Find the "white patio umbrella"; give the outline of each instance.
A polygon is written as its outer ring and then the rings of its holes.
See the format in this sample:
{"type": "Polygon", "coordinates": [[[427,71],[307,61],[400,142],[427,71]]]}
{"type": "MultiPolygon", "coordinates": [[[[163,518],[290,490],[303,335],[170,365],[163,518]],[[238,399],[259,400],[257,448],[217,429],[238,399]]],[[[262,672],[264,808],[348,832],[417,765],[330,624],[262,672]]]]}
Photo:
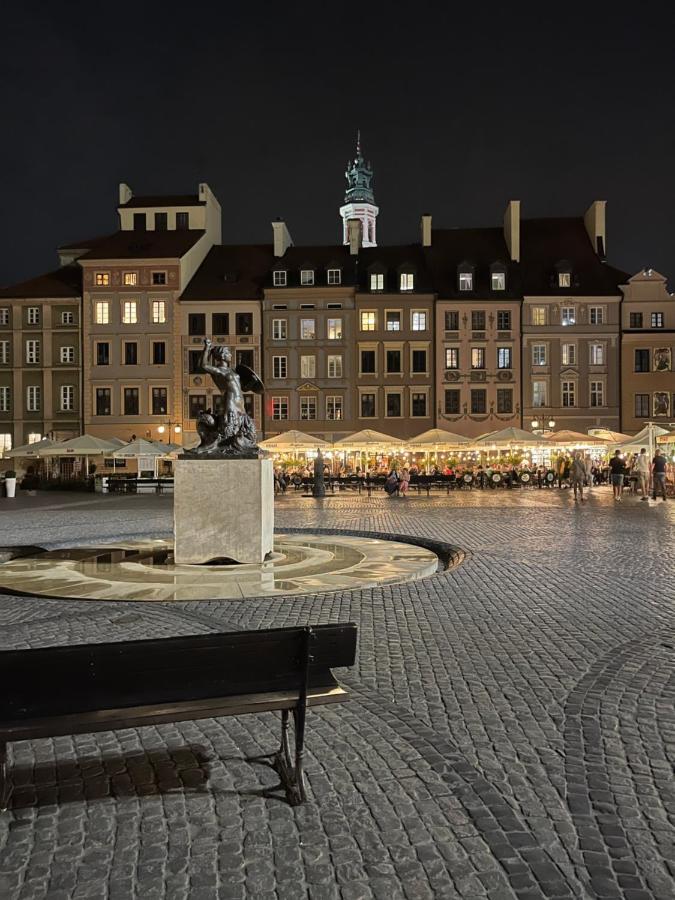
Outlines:
{"type": "MultiPolygon", "coordinates": [[[[152,465],[154,472],[156,478],[157,475],[157,460],[168,456],[172,451],[171,446],[157,441],[152,441],[140,438],[136,438],[113,452],[111,455],[113,459],[125,459],[152,460],[152,465]]],[[[143,468],[139,464],[139,471],[143,468]]]]}
{"type": "Polygon", "coordinates": [[[370,449],[402,446],[405,443],[401,439],[369,429],[365,429],[347,436],[335,442],[336,447],[355,449],[370,449]]]}
{"type": "Polygon", "coordinates": [[[471,442],[468,437],[450,432],[443,429],[435,428],[426,431],[408,441],[408,446],[412,447],[415,451],[422,451],[425,455],[425,468],[428,472],[430,454],[452,449],[461,448],[471,442]]]}
{"type": "Polygon", "coordinates": [[[110,454],[119,448],[119,439],[108,440],[85,434],[53,446],[44,450],[41,455],[47,457],[70,457],[81,456],[86,460],[86,475],[89,475],[89,457],[110,454]]]}
{"type": "Polygon", "coordinates": [[[513,446],[535,446],[549,443],[548,439],[516,427],[511,426],[494,432],[490,432],[477,438],[474,443],[481,446],[494,445],[501,448],[513,446]]]}
{"type": "Polygon", "coordinates": [[[5,452],[5,457],[13,457],[36,458],[46,455],[43,451],[59,445],[60,443],[47,438],[42,438],[40,441],[19,446],[11,450],[5,452]]]}
{"type": "Polygon", "coordinates": [[[259,442],[259,446],[264,449],[279,452],[286,450],[299,450],[306,451],[319,448],[326,448],[331,446],[329,442],[322,439],[293,429],[259,442]]]}

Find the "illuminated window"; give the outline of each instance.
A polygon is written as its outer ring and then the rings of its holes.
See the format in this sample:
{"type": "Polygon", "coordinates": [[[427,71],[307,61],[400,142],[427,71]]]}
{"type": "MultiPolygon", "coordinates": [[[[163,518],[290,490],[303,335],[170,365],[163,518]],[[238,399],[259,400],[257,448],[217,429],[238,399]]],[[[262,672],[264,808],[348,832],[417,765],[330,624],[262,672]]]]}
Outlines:
{"type": "Polygon", "coordinates": [[[316,357],[313,355],[301,355],[300,362],[301,378],[316,378],[316,357]]]}
{"type": "Polygon", "coordinates": [[[567,271],[562,271],[558,273],[558,288],[567,288],[571,287],[571,272],[567,271]]]}
{"type": "Polygon", "coordinates": [[[416,310],[411,312],[411,327],[413,331],[426,331],[427,327],[427,312],[416,310]]]}
{"type": "Polygon", "coordinates": [[[61,411],[73,411],[75,408],[75,386],[71,385],[62,385],[60,392],[60,407],[61,411]]]}
{"type": "Polygon", "coordinates": [[[311,318],[312,319],[301,319],[300,324],[300,338],[304,340],[313,340],[316,336],[315,319],[311,318]]]}
{"type": "Polygon", "coordinates": [[[95,286],[109,286],[110,282],[110,274],[107,272],[95,272],[95,286]]]}
{"type": "Polygon", "coordinates": [[[561,307],[561,324],[564,326],[574,325],[576,317],[575,316],[575,307],[561,307]]]}
{"type": "Polygon", "coordinates": [[[109,311],[110,305],[108,301],[97,301],[95,305],[95,320],[96,324],[110,324],[110,318],[109,311]]]}
{"type": "Polygon", "coordinates": [[[138,281],[138,277],[136,272],[124,272],[123,277],[123,284],[126,286],[136,286],[138,281]]]}
{"type": "Polygon", "coordinates": [[[41,396],[41,388],[38,386],[27,386],[27,403],[26,407],[28,412],[36,412],[40,410],[41,396]]]}
{"type": "Polygon", "coordinates": [[[562,361],[563,365],[568,365],[572,366],[576,365],[576,345],[567,343],[562,345],[562,361]]]}
{"type": "Polygon", "coordinates": [[[459,272],[459,291],[473,291],[473,272],[459,272]]]}
{"type": "Polygon", "coordinates": [[[360,314],[360,329],[363,331],[372,331],[376,330],[376,311],[362,311],[360,314]]]}
{"type": "Polygon", "coordinates": [[[327,283],[330,285],[341,285],[341,269],[337,268],[327,269],[327,283]]]}
{"type": "Polygon", "coordinates": [[[317,417],[317,398],[314,396],[304,396],[300,398],[300,416],[301,420],[315,420],[317,417]]]}
{"type": "Polygon", "coordinates": [[[343,416],[343,400],[342,396],[332,395],[326,396],[326,419],[331,420],[342,420],[343,416]]]}
{"type": "Polygon", "coordinates": [[[40,340],[26,340],[26,364],[40,364],[40,340]]]}
{"type": "Polygon", "coordinates": [[[536,306],[531,308],[531,324],[535,326],[542,326],[546,325],[546,318],[547,320],[546,311],[546,307],[540,306],[536,306]]]}
{"type": "Polygon", "coordinates": [[[547,366],[547,346],[544,344],[534,344],[532,347],[532,362],[534,366],[547,366]]]}
{"type": "Polygon", "coordinates": [[[343,360],[342,355],[329,355],[327,359],[327,378],[341,378],[343,371],[343,360]]]}
{"type": "Polygon", "coordinates": [[[287,274],[286,270],[275,270],[273,273],[273,286],[278,287],[287,286],[287,274]]]}
{"type": "Polygon", "coordinates": [[[547,406],[547,382],[543,381],[534,381],[532,384],[532,389],[533,407],[539,408],[547,406]]]}
{"type": "Polygon", "coordinates": [[[272,418],[275,420],[287,420],[289,412],[288,407],[288,397],[284,396],[280,397],[272,397],[272,418]]]}
{"type": "Polygon", "coordinates": [[[314,285],[314,270],[301,270],[301,285],[314,285]]]}
{"type": "Polygon", "coordinates": [[[162,324],[166,322],[166,302],[163,300],[154,300],[152,303],[152,322],[155,324],[162,324]]]}
{"type": "Polygon", "coordinates": [[[10,450],[12,449],[12,435],[9,433],[0,433],[0,452],[10,450]]]}
{"type": "Polygon", "coordinates": [[[455,347],[451,348],[446,348],[445,353],[445,369],[459,369],[459,348],[455,347]]]}
{"type": "Polygon", "coordinates": [[[505,282],[506,280],[506,276],[504,272],[493,272],[491,275],[491,287],[493,291],[504,291],[506,286],[505,282]]]}
{"type": "Polygon", "coordinates": [[[562,406],[567,408],[576,406],[575,393],[576,385],[574,381],[562,381],[562,406]]]}
{"type": "Polygon", "coordinates": [[[384,273],[372,273],[370,276],[370,291],[382,291],[384,288],[384,273]]]}
{"type": "Polygon", "coordinates": [[[414,288],[414,273],[407,273],[403,272],[405,273],[400,273],[400,291],[412,291],[414,288]]]}
{"type": "Polygon", "coordinates": [[[485,348],[481,347],[475,347],[471,349],[471,369],[485,369],[485,348]]]}
{"type": "Polygon", "coordinates": [[[342,340],[342,321],[341,317],[336,319],[327,319],[327,340],[342,340]]]}
{"type": "Polygon", "coordinates": [[[590,365],[601,366],[605,364],[605,346],[601,343],[592,343],[589,348],[589,359],[590,365]]]}
{"type": "Polygon", "coordinates": [[[136,324],[138,320],[137,317],[137,301],[129,300],[131,301],[124,301],[122,308],[122,320],[123,324],[136,324]]]}
{"type": "Polygon", "coordinates": [[[273,378],[287,378],[287,356],[273,356],[273,378]]]}
{"type": "Polygon", "coordinates": [[[512,347],[497,347],[497,365],[499,369],[512,369],[512,347]]]}
{"type": "Polygon", "coordinates": [[[75,359],[75,348],[72,346],[64,346],[60,348],[60,362],[64,364],[70,364],[74,363],[75,359]]]}

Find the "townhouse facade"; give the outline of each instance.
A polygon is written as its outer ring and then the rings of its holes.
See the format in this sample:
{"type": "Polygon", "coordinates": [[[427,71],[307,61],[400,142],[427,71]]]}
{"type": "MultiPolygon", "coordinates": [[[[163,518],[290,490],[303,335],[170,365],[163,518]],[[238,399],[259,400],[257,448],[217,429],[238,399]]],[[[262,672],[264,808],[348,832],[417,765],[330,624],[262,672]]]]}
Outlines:
{"type": "Polygon", "coordinates": [[[640,430],[646,422],[675,422],[675,374],[673,370],[673,358],[675,354],[675,297],[668,292],[664,276],[652,269],[647,268],[633,276],[622,288],[621,323],[622,337],[621,350],[622,392],[621,398],[622,428],[630,432],[640,430]]]}
{"type": "Polygon", "coordinates": [[[595,427],[635,432],[648,421],[667,423],[675,418],[675,302],[662,275],[648,268],[632,277],[608,264],[604,201],[593,202],[583,217],[522,219],[519,200],[509,202],[499,228],[436,229],[429,214],[421,216],[419,241],[398,247],[377,245],[372,170],[359,151],[348,168],[341,243],[325,246],[295,246],[285,221],[273,221],[270,243],[221,245],[221,206],[205,183],[193,195],[135,196],[127,185],[120,185],[117,232],[59,247],[60,269],[0,291],[0,451],[47,436],[63,440],[84,431],[101,437],[162,439],[192,447],[198,440],[195,423],[201,411],[215,406],[218,394],[199,366],[205,339],[231,347],[234,365],[245,365],[262,375],[265,396],[246,394],[245,402],[261,436],[270,437],[293,428],[332,441],[366,428],[407,439],[435,426],[470,437],[513,425],[537,432],[560,429],[584,432],[595,427]]]}

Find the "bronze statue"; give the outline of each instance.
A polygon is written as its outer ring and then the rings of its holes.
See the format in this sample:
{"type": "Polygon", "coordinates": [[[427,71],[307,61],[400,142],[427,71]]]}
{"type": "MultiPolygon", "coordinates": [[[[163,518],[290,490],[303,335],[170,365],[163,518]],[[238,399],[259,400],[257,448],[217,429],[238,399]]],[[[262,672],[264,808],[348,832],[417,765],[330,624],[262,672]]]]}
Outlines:
{"type": "Polygon", "coordinates": [[[230,349],[223,345],[214,345],[207,337],[204,341],[204,349],[200,363],[201,370],[210,375],[220,392],[220,397],[213,412],[210,408],[201,412],[197,421],[197,431],[200,437],[200,443],[195,449],[184,451],[182,456],[188,458],[206,457],[211,458],[233,457],[256,458],[267,454],[257,446],[255,423],[245,410],[244,392],[263,393],[264,387],[258,376],[247,366],[240,364],[235,368],[231,368],[232,356],[230,349]]]}
{"type": "Polygon", "coordinates": [[[312,490],[313,497],[325,497],[324,462],[320,449],[317,449],[317,455],[314,461],[314,476],[312,490]]]}

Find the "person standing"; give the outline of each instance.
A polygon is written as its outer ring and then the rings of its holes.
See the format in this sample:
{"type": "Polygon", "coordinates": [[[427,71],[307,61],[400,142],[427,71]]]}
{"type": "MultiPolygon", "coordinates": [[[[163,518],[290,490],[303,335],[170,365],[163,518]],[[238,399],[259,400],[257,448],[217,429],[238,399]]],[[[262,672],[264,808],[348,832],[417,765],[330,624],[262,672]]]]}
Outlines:
{"type": "Polygon", "coordinates": [[[662,454],[660,449],[656,449],[654,458],[652,462],[652,499],[656,501],[657,489],[661,492],[663,501],[667,500],[666,491],[666,470],[667,462],[666,457],[662,454]]]}
{"type": "Polygon", "coordinates": [[[593,463],[591,455],[588,451],[584,457],[584,464],[586,476],[585,479],[585,484],[587,485],[589,493],[590,494],[593,483],[593,463]]]}
{"type": "Polygon", "coordinates": [[[650,473],[650,465],[646,450],[643,446],[636,460],[636,469],[638,484],[641,494],[641,500],[647,502],[648,498],[650,473]]]}
{"type": "Polygon", "coordinates": [[[613,489],[613,496],[615,501],[621,502],[622,497],[625,472],[625,467],[623,459],[621,455],[621,451],[617,449],[614,456],[610,460],[609,465],[610,477],[613,489]]]}
{"type": "Polygon", "coordinates": [[[399,484],[399,493],[402,498],[407,498],[407,494],[409,486],[410,480],[410,476],[409,472],[407,468],[403,468],[401,474],[399,484]]]}
{"type": "Polygon", "coordinates": [[[574,492],[574,499],[577,500],[577,491],[579,491],[580,499],[583,503],[584,499],[583,493],[584,481],[586,477],[586,467],[585,462],[580,451],[576,451],[573,458],[570,472],[571,482],[574,492]]]}

